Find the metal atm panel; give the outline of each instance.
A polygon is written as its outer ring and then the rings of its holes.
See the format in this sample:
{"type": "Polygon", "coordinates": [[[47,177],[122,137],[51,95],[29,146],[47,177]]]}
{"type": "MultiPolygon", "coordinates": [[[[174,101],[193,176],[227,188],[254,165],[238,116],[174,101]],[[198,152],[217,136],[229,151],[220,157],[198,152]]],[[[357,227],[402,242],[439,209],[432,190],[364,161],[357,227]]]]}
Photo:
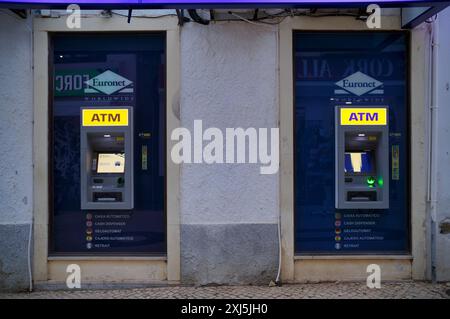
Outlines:
{"type": "Polygon", "coordinates": [[[133,118],[132,107],[94,107],[81,108],[80,152],[81,170],[81,210],[96,209],[122,210],[134,208],[133,179],[133,118]]]}
{"type": "Polygon", "coordinates": [[[335,194],[335,204],[337,209],[389,209],[389,115],[387,106],[337,106],[335,113],[335,177],[336,181],[335,194]]]}

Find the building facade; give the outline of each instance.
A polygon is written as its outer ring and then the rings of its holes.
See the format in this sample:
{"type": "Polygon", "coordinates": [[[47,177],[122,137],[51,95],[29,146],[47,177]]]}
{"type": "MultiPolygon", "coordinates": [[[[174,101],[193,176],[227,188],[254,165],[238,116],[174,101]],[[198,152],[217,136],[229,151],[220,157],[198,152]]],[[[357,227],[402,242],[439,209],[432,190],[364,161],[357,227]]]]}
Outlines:
{"type": "MultiPolygon", "coordinates": [[[[0,139],[6,150],[0,153],[1,190],[0,211],[0,288],[19,290],[51,284],[65,285],[68,265],[80,265],[82,284],[267,284],[271,281],[300,282],[366,280],[368,264],[380,265],[383,280],[406,279],[448,281],[450,277],[450,222],[447,180],[448,147],[446,143],[450,66],[446,58],[450,51],[446,30],[450,29],[450,9],[408,31],[402,28],[400,9],[382,11],[381,28],[372,30],[350,10],[332,14],[287,16],[255,22],[245,18],[246,10],[236,11],[232,18],[203,25],[192,21],[180,24],[174,10],[134,11],[129,24],[124,11],[82,11],[81,28],[68,28],[65,10],[34,10],[23,20],[7,10],[1,10],[0,89],[0,139]],[[386,207],[336,208],[335,157],[336,111],[336,107],[383,108],[387,110],[387,174],[375,182],[390,204],[386,207]],[[265,130],[280,146],[266,154],[280,153],[276,171],[262,175],[260,162],[244,163],[221,160],[215,149],[213,162],[206,161],[209,127],[223,133],[229,128],[255,128],[260,152],[265,130]],[[85,123],[84,110],[128,110],[128,131],[112,128],[111,122],[95,125],[85,123]],[[183,133],[175,133],[179,127],[191,132],[192,162],[176,163],[173,155],[183,133]],[[112,138],[119,148],[98,142],[99,138],[112,138]],[[121,164],[132,177],[122,179],[121,164]],[[115,200],[128,203],[115,209],[115,200]],[[113,179],[114,187],[103,186],[113,179]],[[124,165],[118,158],[126,153],[124,165]]],[[[345,172],[354,169],[354,180],[379,168],[366,148],[353,152],[345,150],[345,172]],[[362,163],[359,172],[352,166],[356,154],[362,163]]],[[[219,153],[226,153],[226,133],[219,153]]]]}

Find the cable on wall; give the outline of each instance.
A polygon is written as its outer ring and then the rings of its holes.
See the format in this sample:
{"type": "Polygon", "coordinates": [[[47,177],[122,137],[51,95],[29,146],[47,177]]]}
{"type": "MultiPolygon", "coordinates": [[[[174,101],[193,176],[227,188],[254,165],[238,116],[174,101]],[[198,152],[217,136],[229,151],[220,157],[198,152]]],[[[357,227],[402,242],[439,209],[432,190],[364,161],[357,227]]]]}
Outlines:
{"type": "Polygon", "coordinates": [[[204,25],[207,25],[211,22],[208,20],[204,19],[198,15],[197,10],[193,9],[189,9],[188,12],[188,13],[194,22],[204,25]]]}

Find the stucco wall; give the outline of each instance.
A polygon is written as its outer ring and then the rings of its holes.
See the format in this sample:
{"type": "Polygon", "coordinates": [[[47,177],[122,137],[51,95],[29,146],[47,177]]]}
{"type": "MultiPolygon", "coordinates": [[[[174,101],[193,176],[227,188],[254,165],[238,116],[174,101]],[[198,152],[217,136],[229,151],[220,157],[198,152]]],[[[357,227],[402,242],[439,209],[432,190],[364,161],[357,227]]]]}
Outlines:
{"type": "Polygon", "coordinates": [[[435,250],[436,279],[439,281],[450,281],[450,190],[450,145],[448,142],[450,138],[450,123],[448,119],[450,118],[450,63],[449,59],[450,53],[450,40],[448,34],[448,30],[450,30],[450,7],[439,14],[437,23],[439,28],[438,47],[438,88],[437,105],[438,107],[437,126],[437,187],[436,231],[435,250]]]}
{"type": "Polygon", "coordinates": [[[32,215],[32,187],[33,183],[32,166],[32,98],[31,27],[31,20],[22,20],[6,10],[0,10],[0,47],[0,139],[2,147],[0,154],[0,176],[2,180],[0,184],[0,290],[7,289],[24,289],[28,287],[28,241],[32,215]]]}
{"type": "MultiPolygon", "coordinates": [[[[182,164],[181,169],[180,194],[181,242],[181,281],[199,284],[218,283],[265,283],[275,278],[278,262],[277,220],[279,212],[279,175],[260,175],[260,164],[182,164]]],[[[277,27],[253,25],[241,22],[204,25],[186,23],[181,30],[181,84],[180,101],[181,125],[193,131],[193,120],[203,120],[203,128],[216,127],[220,129],[242,127],[266,128],[277,127],[279,118],[278,39],[277,27]]],[[[0,51],[0,139],[5,151],[0,153],[0,273],[0,288],[24,289],[28,286],[27,254],[29,229],[32,216],[32,85],[30,23],[1,12],[0,17],[0,40],[3,44],[0,51]]],[[[449,117],[444,107],[449,95],[446,85],[450,80],[450,71],[440,72],[441,98],[441,142],[450,134],[445,119],[449,117]]],[[[449,234],[438,236],[438,273],[449,280],[449,234]]],[[[450,202],[448,178],[440,178],[440,203],[438,222],[448,217],[450,202]]],[[[445,52],[450,52],[450,42],[444,43],[446,32],[441,30],[442,42],[441,65],[448,70],[450,64],[445,59],[445,52]]],[[[441,176],[445,176],[449,147],[441,143],[441,176]]],[[[442,30],[450,28],[450,14],[448,9],[445,18],[441,18],[442,30]]],[[[419,206],[416,214],[422,216],[425,209],[419,206]]],[[[423,224],[419,219],[417,233],[422,232],[423,224]]],[[[416,153],[425,154],[421,147],[416,153]]],[[[422,275],[412,277],[421,279],[422,275]]]]}
{"type": "MultiPolygon", "coordinates": [[[[267,282],[275,276],[278,261],[277,218],[279,212],[278,195],[278,175],[260,175],[260,164],[183,164],[181,173],[181,281],[201,284],[214,283],[226,283],[267,282]]],[[[203,129],[214,126],[225,132],[225,128],[270,128],[278,126],[277,29],[234,22],[204,26],[190,23],[183,26],[181,36],[181,125],[193,131],[194,120],[203,120],[203,129]]]]}

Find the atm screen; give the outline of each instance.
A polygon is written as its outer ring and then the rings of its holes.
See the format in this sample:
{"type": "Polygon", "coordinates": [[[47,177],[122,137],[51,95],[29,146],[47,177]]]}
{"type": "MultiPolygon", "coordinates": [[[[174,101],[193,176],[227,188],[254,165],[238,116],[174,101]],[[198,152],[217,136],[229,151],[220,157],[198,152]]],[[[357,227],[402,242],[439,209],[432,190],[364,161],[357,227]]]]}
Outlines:
{"type": "Polygon", "coordinates": [[[99,153],[98,155],[97,168],[97,173],[124,173],[125,169],[125,154],[123,153],[99,153]]]}
{"type": "Polygon", "coordinates": [[[371,174],[374,172],[373,153],[371,152],[345,152],[345,173],[352,174],[359,174],[363,175],[367,174],[371,174]]]}

